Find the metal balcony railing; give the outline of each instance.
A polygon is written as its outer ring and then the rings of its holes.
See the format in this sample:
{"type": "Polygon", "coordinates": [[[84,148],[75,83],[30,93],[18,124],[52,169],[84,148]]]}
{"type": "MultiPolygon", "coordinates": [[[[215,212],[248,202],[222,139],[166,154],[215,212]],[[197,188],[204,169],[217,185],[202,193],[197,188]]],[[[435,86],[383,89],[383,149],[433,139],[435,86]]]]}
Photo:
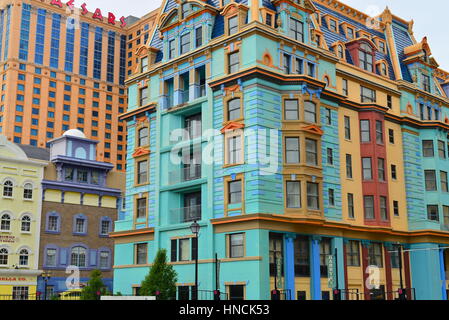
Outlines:
{"type": "Polygon", "coordinates": [[[201,205],[195,205],[197,206],[193,206],[187,207],[174,209],[170,210],[170,224],[175,224],[191,222],[196,221],[200,221],[201,219],[201,205]]]}
{"type": "Polygon", "coordinates": [[[169,173],[169,182],[171,185],[177,183],[190,181],[200,179],[201,177],[201,165],[190,165],[177,170],[173,171],[169,173]]]}

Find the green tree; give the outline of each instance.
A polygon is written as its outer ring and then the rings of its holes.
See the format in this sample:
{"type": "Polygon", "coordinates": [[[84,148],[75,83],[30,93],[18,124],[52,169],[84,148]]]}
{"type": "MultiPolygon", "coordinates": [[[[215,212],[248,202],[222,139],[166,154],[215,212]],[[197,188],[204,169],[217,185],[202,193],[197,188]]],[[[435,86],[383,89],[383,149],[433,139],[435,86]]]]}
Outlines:
{"type": "Polygon", "coordinates": [[[101,295],[105,295],[107,291],[107,287],[104,284],[102,280],[102,273],[98,270],[93,270],[90,275],[90,279],[87,284],[83,289],[81,293],[81,300],[99,300],[101,296],[101,295]]]}
{"type": "Polygon", "coordinates": [[[153,266],[150,269],[149,273],[142,282],[139,294],[143,296],[156,296],[161,300],[166,300],[175,299],[176,295],[176,290],[177,274],[171,265],[167,265],[167,251],[164,249],[160,249],[157,253],[153,266]]]}

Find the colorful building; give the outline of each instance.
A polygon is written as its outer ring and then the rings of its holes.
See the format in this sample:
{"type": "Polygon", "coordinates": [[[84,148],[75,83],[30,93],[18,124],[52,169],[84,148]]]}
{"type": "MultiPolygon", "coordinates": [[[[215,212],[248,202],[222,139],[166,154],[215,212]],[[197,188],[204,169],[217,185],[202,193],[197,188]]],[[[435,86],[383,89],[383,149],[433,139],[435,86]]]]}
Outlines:
{"type": "Polygon", "coordinates": [[[340,289],[344,299],[397,299],[401,288],[409,299],[447,299],[447,283],[449,231],[449,200],[447,172],[449,157],[449,73],[440,69],[425,38],[420,42],[413,36],[413,24],[394,15],[387,9],[376,19],[334,0],[294,0],[277,1],[255,0],[223,1],[165,0],[161,6],[153,35],[135,51],[141,68],[128,79],[128,111],[119,118],[127,122],[128,136],[127,145],[126,212],[115,224],[114,292],[135,295],[159,248],[167,248],[172,265],[178,273],[178,299],[191,299],[194,286],[194,257],[198,253],[200,294],[218,289],[232,299],[269,299],[273,289],[280,289],[283,299],[332,300],[334,289],[340,289]],[[201,226],[199,238],[192,236],[190,226],[196,220],[201,226]],[[220,262],[219,275],[214,261],[216,253],[220,262]]]}
{"type": "Polygon", "coordinates": [[[1,185],[0,204],[0,300],[21,300],[36,299],[37,278],[42,272],[38,266],[38,261],[40,237],[40,213],[42,206],[42,191],[41,182],[43,177],[45,162],[32,160],[26,146],[21,147],[12,143],[4,136],[0,134],[0,181],[1,185]]]}
{"type": "Polygon", "coordinates": [[[0,85],[1,89],[0,114],[0,133],[6,136],[11,142],[46,148],[48,141],[60,136],[71,128],[77,128],[82,131],[90,138],[101,142],[98,146],[98,160],[113,163],[118,170],[124,170],[126,129],[118,121],[118,115],[126,111],[127,101],[126,89],[124,85],[128,60],[127,55],[127,23],[124,17],[115,19],[115,14],[96,10],[85,3],[81,6],[82,2],[45,0],[5,0],[1,2],[0,19],[0,85]]]}
{"type": "Polygon", "coordinates": [[[101,162],[95,160],[97,141],[87,139],[80,130],[69,130],[61,137],[50,141],[50,148],[47,154],[49,164],[45,169],[45,174],[42,182],[43,198],[40,231],[39,267],[43,272],[43,276],[38,278],[38,290],[49,299],[54,295],[68,290],[67,283],[79,276],[78,280],[74,280],[73,285],[80,287],[86,284],[89,279],[91,271],[98,268],[102,273],[103,281],[110,291],[112,291],[112,281],[113,241],[107,236],[112,230],[113,221],[119,218],[118,214],[121,210],[124,174],[113,170],[113,164],[101,162]],[[78,268],[79,274],[73,271],[73,266],[78,268]]]}

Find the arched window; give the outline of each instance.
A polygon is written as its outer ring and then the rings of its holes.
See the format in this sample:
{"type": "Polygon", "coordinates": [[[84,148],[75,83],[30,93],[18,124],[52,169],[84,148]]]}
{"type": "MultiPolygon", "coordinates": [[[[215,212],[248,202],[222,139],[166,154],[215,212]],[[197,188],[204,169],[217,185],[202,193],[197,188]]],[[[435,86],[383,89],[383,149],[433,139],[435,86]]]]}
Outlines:
{"type": "Polygon", "coordinates": [[[240,98],[236,98],[231,100],[228,102],[228,121],[236,120],[237,119],[241,118],[241,102],[240,98]]]}
{"type": "Polygon", "coordinates": [[[337,48],[338,57],[341,59],[345,58],[344,57],[344,50],[342,45],[338,45],[337,48]]]}
{"type": "Polygon", "coordinates": [[[24,186],[24,193],[23,195],[24,199],[31,200],[33,197],[33,185],[30,183],[26,183],[24,186]]]}
{"type": "Polygon", "coordinates": [[[71,251],[71,265],[73,266],[82,267],[86,267],[86,249],[82,247],[73,247],[71,251]]]}
{"type": "Polygon", "coordinates": [[[0,231],[10,231],[11,225],[11,217],[10,215],[5,213],[1,216],[0,225],[0,231]]]}
{"type": "Polygon", "coordinates": [[[21,220],[21,231],[24,232],[30,232],[31,230],[31,218],[27,215],[25,216],[23,216],[21,220]]]}
{"type": "Polygon", "coordinates": [[[13,195],[13,185],[12,181],[8,180],[4,182],[3,187],[3,196],[6,197],[12,197],[13,195]]]}
{"type": "Polygon", "coordinates": [[[305,101],[304,104],[305,121],[312,123],[316,123],[317,122],[316,105],[316,104],[311,101],[305,101]]]}
{"type": "Polygon", "coordinates": [[[0,265],[4,266],[7,265],[8,265],[8,250],[5,248],[1,248],[0,251],[0,265]]]}
{"type": "Polygon", "coordinates": [[[148,146],[149,144],[149,132],[148,127],[142,127],[138,132],[138,145],[139,147],[144,146],[148,146]]]}
{"type": "Polygon", "coordinates": [[[22,266],[28,266],[29,257],[29,253],[27,249],[22,249],[19,253],[19,265],[22,266]]]}

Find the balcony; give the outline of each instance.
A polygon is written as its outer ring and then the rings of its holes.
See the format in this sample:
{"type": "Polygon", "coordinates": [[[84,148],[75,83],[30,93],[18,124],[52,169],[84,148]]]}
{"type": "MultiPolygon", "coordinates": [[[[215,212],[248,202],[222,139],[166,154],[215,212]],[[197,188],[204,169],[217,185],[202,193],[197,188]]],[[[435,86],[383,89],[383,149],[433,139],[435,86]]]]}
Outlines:
{"type": "Polygon", "coordinates": [[[169,174],[169,184],[171,185],[179,183],[191,181],[196,180],[201,178],[201,165],[192,165],[179,169],[180,170],[171,171],[169,174]]]}
{"type": "Polygon", "coordinates": [[[206,96],[206,86],[204,83],[203,85],[199,85],[197,91],[198,89],[198,94],[197,98],[203,97],[206,96]]]}
{"type": "Polygon", "coordinates": [[[170,210],[170,219],[169,223],[172,224],[189,223],[187,222],[200,221],[201,219],[201,205],[195,205],[197,206],[193,206],[187,207],[174,209],[170,210]]]}
{"type": "Polygon", "coordinates": [[[181,91],[181,99],[180,104],[185,104],[189,102],[190,96],[190,91],[188,90],[183,90],[185,91],[181,91]]]}

